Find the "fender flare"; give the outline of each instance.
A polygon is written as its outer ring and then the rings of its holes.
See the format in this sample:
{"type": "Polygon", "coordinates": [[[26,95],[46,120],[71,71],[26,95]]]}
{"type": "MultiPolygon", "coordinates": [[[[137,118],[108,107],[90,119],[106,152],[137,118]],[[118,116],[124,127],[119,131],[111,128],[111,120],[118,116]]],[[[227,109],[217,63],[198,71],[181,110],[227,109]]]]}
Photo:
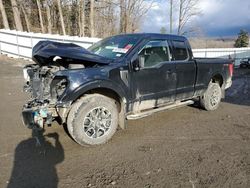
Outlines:
{"type": "Polygon", "coordinates": [[[225,74],[224,76],[223,72],[217,71],[213,73],[208,77],[209,79],[208,78],[207,82],[206,86],[208,87],[209,83],[212,79],[214,77],[217,75],[220,75],[221,76],[223,80],[222,81],[222,87],[224,85],[225,79],[225,74]]]}
{"type": "Polygon", "coordinates": [[[79,86],[74,90],[66,92],[64,96],[61,98],[61,102],[73,102],[83,95],[85,93],[91,90],[96,89],[102,89],[100,88],[112,90],[113,92],[117,94],[122,101],[122,102],[127,103],[128,97],[125,91],[117,84],[113,82],[106,80],[93,80],[95,81],[88,82],[83,84],[79,86]]]}

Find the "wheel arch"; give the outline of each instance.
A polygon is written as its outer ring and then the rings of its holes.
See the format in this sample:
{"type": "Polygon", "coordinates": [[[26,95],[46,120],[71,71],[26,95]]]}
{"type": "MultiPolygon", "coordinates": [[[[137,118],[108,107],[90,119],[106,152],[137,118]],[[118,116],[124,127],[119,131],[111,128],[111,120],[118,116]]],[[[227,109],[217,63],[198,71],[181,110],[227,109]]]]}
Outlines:
{"type": "Polygon", "coordinates": [[[210,80],[211,81],[214,83],[218,83],[220,85],[221,89],[224,83],[224,79],[222,75],[223,74],[217,73],[213,75],[210,80]]]}
{"type": "Polygon", "coordinates": [[[127,102],[128,97],[125,91],[119,85],[107,80],[95,80],[81,85],[76,88],[76,89],[71,91],[67,93],[63,99],[60,99],[64,102],[69,102],[73,103],[74,102],[81,97],[86,94],[87,94],[95,92],[115,99],[119,99],[120,102],[128,103],[127,102]]]}
{"type": "Polygon", "coordinates": [[[71,93],[68,94],[69,97],[65,100],[70,101],[71,101],[71,105],[73,104],[79,99],[85,95],[96,94],[100,94],[113,99],[117,102],[119,114],[119,125],[123,130],[125,127],[125,114],[127,110],[128,101],[128,98],[124,91],[118,86],[108,81],[95,81],[81,86],[76,90],[71,93]]]}
{"type": "Polygon", "coordinates": [[[218,72],[214,74],[213,74],[210,79],[208,83],[208,86],[210,82],[217,83],[218,83],[222,91],[222,98],[225,98],[225,80],[223,76],[224,75],[218,72]]]}

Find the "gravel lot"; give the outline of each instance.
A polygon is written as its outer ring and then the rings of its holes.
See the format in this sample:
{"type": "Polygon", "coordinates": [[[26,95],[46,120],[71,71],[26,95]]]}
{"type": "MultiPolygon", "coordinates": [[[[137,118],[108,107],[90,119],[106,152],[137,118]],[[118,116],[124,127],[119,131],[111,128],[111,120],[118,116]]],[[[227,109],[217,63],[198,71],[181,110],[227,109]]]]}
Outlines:
{"type": "Polygon", "coordinates": [[[61,187],[181,187],[230,187],[234,188],[241,187],[250,187],[250,70],[236,70],[233,85],[226,93],[227,96],[217,111],[208,112],[193,106],[158,113],[143,119],[129,122],[126,130],[117,132],[111,141],[104,145],[92,147],[82,147],[73,142],[64,131],[63,127],[55,125],[46,129],[42,136],[25,128],[22,124],[20,113],[22,106],[28,97],[22,90],[23,81],[22,76],[22,66],[28,62],[10,59],[4,56],[0,56],[0,97],[1,101],[0,106],[0,187],[34,187],[38,188],[61,187]],[[39,138],[40,146],[36,138],[39,138]]]}

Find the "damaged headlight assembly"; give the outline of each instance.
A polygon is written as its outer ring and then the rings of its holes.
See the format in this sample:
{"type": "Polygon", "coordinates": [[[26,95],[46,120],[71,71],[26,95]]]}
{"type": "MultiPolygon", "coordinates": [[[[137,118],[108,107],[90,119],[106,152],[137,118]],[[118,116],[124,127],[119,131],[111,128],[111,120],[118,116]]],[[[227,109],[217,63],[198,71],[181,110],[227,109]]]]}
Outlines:
{"type": "Polygon", "coordinates": [[[54,104],[55,104],[58,98],[63,95],[63,94],[67,88],[68,84],[66,77],[53,77],[55,78],[51,81],[50,90],[51,94],[50,99],[43,100],[39,101],[40,100],[35,99],[31,101],[25,105],[24,106],[22,114],[23,114],[23,118],[24,124],[28,126],[30,128],[35,128],[33,127],[39,128],[43,128],[45,124],[46,125],[51,125],[52,121],[53,121],[53,117],[57,116],[57,113],[55,108],[50,106],[54,104]]]}
{"type": "Polygon", "coordinates": [[[65,91],[66,90],[68,85],[68,81],[66,77],[55,77],[52,82],[51,85],[51,98],[53,99],[57,99],[61,96],[62,96],[65,91]]]}

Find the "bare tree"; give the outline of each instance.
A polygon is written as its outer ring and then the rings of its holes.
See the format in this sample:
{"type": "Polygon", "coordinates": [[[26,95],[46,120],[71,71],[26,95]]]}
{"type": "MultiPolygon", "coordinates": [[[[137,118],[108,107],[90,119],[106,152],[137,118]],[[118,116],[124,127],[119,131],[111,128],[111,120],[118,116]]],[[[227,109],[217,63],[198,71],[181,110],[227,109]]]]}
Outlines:
{"type": "Polygon", "coordinates": [[[57,4],[60,18],[61,26],[63,34],[64,35],[66,35],[66,32],[64,22],[62,9],[61,5],[61,1],[59,0],[57,0],[57,4]]]}
{"type": "Polygon", "coordinates": [[[179,14],[178,29],[178,34],[182,33],[181,32],[182,27],[184,27],[183,24],[183,5],[185,0],[180,0],[179,10],[179,14]]]}
{"type": "Polygon", "coordinates": [[[17,30],[22,31],[23,31],[23,28],[20,15],[20,10],[19,12],[18,6],[16,0],[11,0],[11,3],[14,17],[15,25],[17,30]]]}
{"type": "Polygon", "coordinates": [[[79,2],[76,0],[71,0],[70,5],[67,5],[67,7],[64,7],[64,9],[68,7],[69,7],[68,11],[68,15],[67,17],[69,18],[67,22],[67,25],[69,28],[68,34],[75,35],[79,35],[79,26],[78,22],[79,18],[79,11],[78,13],[79,6],[79,2]]]}
{"type": "Polygon", "coordinates": [[[141,20],[143,17],[152,6],[154,1],[155,0],[144,1],[146,0],[120,0],[120,32],[125,33],[132,33],[138,30],[141,22],[141,20]]]}
{"type": "Polygon", "coordinates": [[[120,0],[120,33],[122,33],[126,32],[126,27],[125,29],[126,25],[126,21],[125,23],[126,17],[126,0],[120,0]]]}
{"type": "Polygon", "coordinates": [[[21,6],[21,9],[23,13],[26,25],[28,33],[29,32],[31,31],[30,26],[31,25],[29,19],[28,15],[27,14],[26,9],[25,9],[23,4],[19,5],[21,6]]]}
{"type": "Polygon", "coordinates": [[[188,30],[185,31],[184,29],[188,22],[194,17],[200,14],[201,13],[199,9],[198,10],[197,5],[199,1],[200,0],[180,0],[179,3],[179,12],[178,29],[178,33],[179,35],[183,35],[189,32],[192,32],[196,30],[194,28],[188,31],[188,30]]]}
{"type": "Polygon", "coordinates": [[[0,10],[2,15],[3,23],[5,29],[10,29],[9,24],[6,13],[5,8],[3,4],[2,0],[0,0],[0,10]]]}
{"type": "Polygon", "coordinates": [[[48,33],[52,34],[50,33],[52,33],[52,24],[51,19],[52,21],[51,15],[51,11],[50,13],[51,9],[50,11],[51,2],[48,0],[46,2],[46,6],[45,4],[46,8],[47,22],[48,23],[47,26],[48,33]]]}
{"type": "Polygon", "coordinates": [[[90,22],[90,37],[94,37],[95,33],[94,26],[94,6],[95,0],[90,0],[90,12],[89,16],[90,22]]]}
{"type": "MultiPolygon", "coordinates": [[[[150,3],[157,0],[24,0],[0,0],[0,8],[2,15],[3,13],[4,7],[12,7],[13,11],[6,8],[6,15],[4,19],[6,18],[9,25],[12,29],[15,23],[17,30],[22,30],[27,28],[28,31],[38,32],[39,31],[45,33],[45,32],[52,33],[52,32],[73,35],[96,37],[102,38],[121,33],[132,33],[138,31],[143,18],[150,7],[150,3]]],[[[8,25],[3,27],[8,28],[8,25]]]]}
{"type": "Polygon", "coordinates": [[[95,14],[94,18],[95,36],[100,37],[105,37],[117,34],[119,33],[118,28],[119,30],[119,14],[118,9],[119,5],[115,2],[117,1],[110,0],[106,0],[104,1],[100,1],[95,3],[95,14]]]}
{"type": "Polygon", "coordinates": [[[72,5],[73,3],[68,6],[67,5],[65,1],[61,1],[63,13],[64,22],[66,33],[70,35],[72,30],[74,30],[73,25],[75,24],[72,22],[76,21],[73,19],[72,21],[72,9],[73,9],[72,5]]]}
{"type": "Polygon", "coordinates": [[[78,21],[79,23],[78,22],[79,28],[79,35],[81,36],[85,36],[85,0],[80,0],[79,5],[79,12],[78,21]]]}
{"type": "Polygon", "coordinates": [[[40,0],[36,0],[37,5],[38,9],[39,16],[40,26],[43,34],[44,32],[45,34],[45,30],[43,22],[43,18],[41,8],[41,4],[40,0]]]}

